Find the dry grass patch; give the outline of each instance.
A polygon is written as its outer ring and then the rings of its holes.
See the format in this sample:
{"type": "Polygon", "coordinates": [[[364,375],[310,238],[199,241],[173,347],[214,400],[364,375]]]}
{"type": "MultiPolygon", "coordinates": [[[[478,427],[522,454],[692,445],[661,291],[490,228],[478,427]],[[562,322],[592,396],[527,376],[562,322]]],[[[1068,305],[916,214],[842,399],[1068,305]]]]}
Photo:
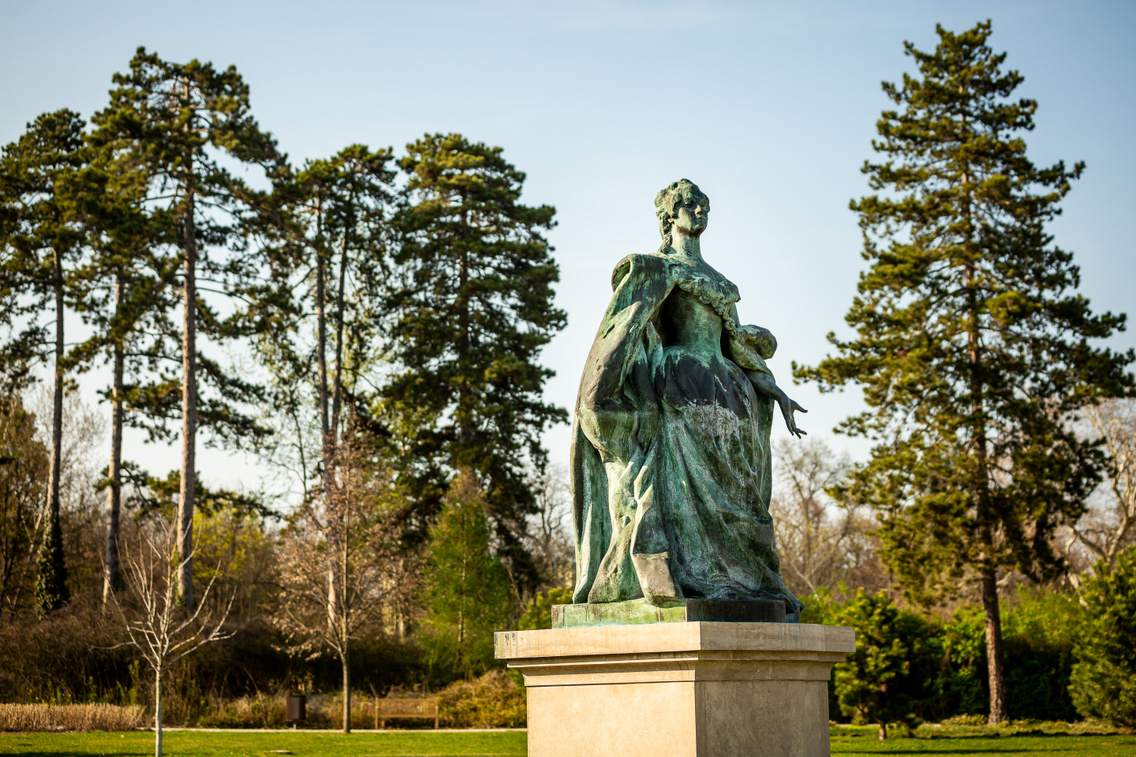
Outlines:
{"type": "Polygon", "coordinates": [[[49,705],[43,704],[0,704],[0,731],[19,731],[23,732],[46,731],[120,731],[133,730],[147,725],[148,720],[142,706],[121,706],[106,704],[49,705]]]}

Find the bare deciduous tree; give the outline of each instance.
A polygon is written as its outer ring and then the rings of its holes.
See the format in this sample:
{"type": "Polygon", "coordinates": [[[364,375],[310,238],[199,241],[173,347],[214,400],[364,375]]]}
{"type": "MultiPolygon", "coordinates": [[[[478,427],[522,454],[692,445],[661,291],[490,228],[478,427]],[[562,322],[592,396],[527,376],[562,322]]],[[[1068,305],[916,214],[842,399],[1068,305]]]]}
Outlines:
{"type": "Polygon", "coordinates": [[[218,609],[210,611],[207,600],[215,582],[210,581],[192,611],[187,610],[179,593],[179,579],[194,554],[179,554],[173,528],[163,528],[157,534],[141,531],[138,548],[123,554],[123,572],[126,588],[126,596],[111,595],[129,640],[125,643],[138,649],[153,671],[155,687],[155,757],[162,757],[163,741],[163,678],[171,666],[208,643],[228,638],[233,635],[222,630],[232,604],[232,598],[220,604],[218,609]]]}
{"type": "Polygon", "coordinates": [[[574,547],[571,532],[571,494],[567,470],[561,465],[549,465],[541,476],[535,477],[532,485],[537,501],[537,512],[528,518],[527,546],[535,561],[543,579],[549,588],[570,588],[573,582],[574,560],[574,547]]]}
{"type": "Polygon", "coordinates": [[[839,506],[825,492],[841,483],[852,467],[847,454],[837,455],[822,441],[812,437],[804,442],[784,440],[775,446],[776,484],[773,509],[782,576],[792,590],[804,594],[832,588],[853,576],[855,570],[874,560],[874,552],[867,540],[872,522],[854,508],[839,506]]]}
{"type": "Polygon", "coordinates": [[[1113,566],[1119,553],[1136,541],[1136,399],[1112,399],[1089,409],[1083,425],[1086,435],[1100,439],[1103,448],[1109,459],[1109,477],[1090,501],[1087,511],[1066,533],[1062,545],[1075,570],[1070,575],[1073,584],[1078,585],[1077,569],[1088,569],[1093,562],[1104,560],[1107,565],[1113,566]]]}
{"type": "Polygon", "coordinates": [[[319,499],[325,506],[319,511],[311,500],[305,502],[289,521],[279,553],[280,578],[282,589],[280,610],[275,620],[292,650],[314,658],[329,649],[339,657],[342,667],[343,699],[343,733],[350,733],[350,645],[360,629],[369,622],[380,622],[383,606],[398,605],[403,598],[400,593],[415,582],[416,562],[408,557],[398,541],[401,498],[384,463],[369,454],[372,448],[363,437],[351,436],[337,446],[335,458],[338,486],[319,499]]]}

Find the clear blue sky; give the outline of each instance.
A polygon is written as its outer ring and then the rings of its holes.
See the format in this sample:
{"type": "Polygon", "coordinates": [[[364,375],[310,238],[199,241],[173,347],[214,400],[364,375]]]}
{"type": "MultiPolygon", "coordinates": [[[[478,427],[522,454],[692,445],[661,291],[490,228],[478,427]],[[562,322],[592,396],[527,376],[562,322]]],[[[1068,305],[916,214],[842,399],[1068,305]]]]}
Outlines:
{"type": "MultiPolygon", "coordinates": [[[[557,207],[559,226],[550,234],[562,272],[558,298],[570,325],[548,348],[544,360],[559,373],[547,388],[550,400],[571,408],[581,366],[608,297],[610,269],[625,254],[652,251],[659,245],[652,197],[667,182],[687,176],[711,196],[714,210],[702,245],[707,259],[740,287],[742,320],[770,327],[782,344],[770,367],[788,385],[790,360],[813,364],[827,353],[826,332],[841,330],[861,266],[859,232],[847,202],[867,190],[859,168],[869,156],[875,121],[888,103],[879,89],[881,80],[898,80],[910,66],[902,42],[933,49],[936,22],[958,32],[992,18],[992,47],[1009,52],[1007,65],[1026,76],[1017,94],[1039,100],[1036,131],[1026,137],[1035,163],[1087,161],[1087,172],[1064,203],[1065,213],[1052,228],[1060,245],[1074,251],[1082,270],[1082,289],[1098,310],[1129,311],[1136,274],[1130,226],[1136,199],[1136,2],[471,2],[76,3],[0,1],[0,144],[14,140],[37,114],[65,106],[89,115],[104,105],[112,73],[123,70],[139,44],[177,62],[195,58],[237,67],[250,85],[254,114],[295,161],[328,155],[353,142],[401,148],[424,132],[455,132],[505,148],[505,157],[528,174],[524,199],[557,207]]],[[[791,390],[810,411],[800,425],[861,456],[867,448],[828,433],[841,418],[859,408],[855,394],[821,396],[810,386],[791,390]]],[[[236,484],[243,463],[202,450],[205,483],[236,484]]],[[[568,429],[559,427],[546,435],[554,460],[567,460],[568,429]]],[[[148,453],[152,471],[177,467],[176,451],[148,453]]],[[[1136,347],[1136,333],[1115,338],[1115,347],[1136,347]]]]}

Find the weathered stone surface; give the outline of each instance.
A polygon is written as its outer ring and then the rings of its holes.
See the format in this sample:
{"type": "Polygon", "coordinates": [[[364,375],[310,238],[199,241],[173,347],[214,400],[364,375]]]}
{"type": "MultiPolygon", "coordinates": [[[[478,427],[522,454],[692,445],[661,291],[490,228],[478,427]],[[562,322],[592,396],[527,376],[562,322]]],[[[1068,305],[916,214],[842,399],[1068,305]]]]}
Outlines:
{"type": "Polygon", "coordinates": [[[784,622],[786,616],[785,603],[779,600],[763,600],[743,601],[690,599],[681,604],[668,607],[659,607],[642,599],[621,602],[556,605],[552,607],[552,628],[563,628],[667,622],[784,622]]]}
{"type": "Polygon", "coordinates": [[[782,623],[663,623],[496,633],[496,655],[523,674],[528,694],[528,740],[530,757],[616,757],[722,757],[764,755],[811,757],[829,754],[827,683],[832,665],[854,650],[854,629],[782,623]]]}

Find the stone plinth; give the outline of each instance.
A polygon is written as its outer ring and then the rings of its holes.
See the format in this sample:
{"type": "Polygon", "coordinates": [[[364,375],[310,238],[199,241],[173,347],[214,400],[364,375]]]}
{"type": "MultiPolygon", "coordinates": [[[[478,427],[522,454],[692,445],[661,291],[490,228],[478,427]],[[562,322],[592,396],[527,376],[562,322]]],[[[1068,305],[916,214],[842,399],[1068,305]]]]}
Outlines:
{"type": "Polygon", "coordinates": [[[781,623],[665,622],[645,625],[620,625],[495,633],[495,655],[523,674],[528,698],[528,754],[532,757],[689,757],[771,756],[814,757],[829,754],[827,682],[833,665],[855,650],[853,628],[781,623]]]}

